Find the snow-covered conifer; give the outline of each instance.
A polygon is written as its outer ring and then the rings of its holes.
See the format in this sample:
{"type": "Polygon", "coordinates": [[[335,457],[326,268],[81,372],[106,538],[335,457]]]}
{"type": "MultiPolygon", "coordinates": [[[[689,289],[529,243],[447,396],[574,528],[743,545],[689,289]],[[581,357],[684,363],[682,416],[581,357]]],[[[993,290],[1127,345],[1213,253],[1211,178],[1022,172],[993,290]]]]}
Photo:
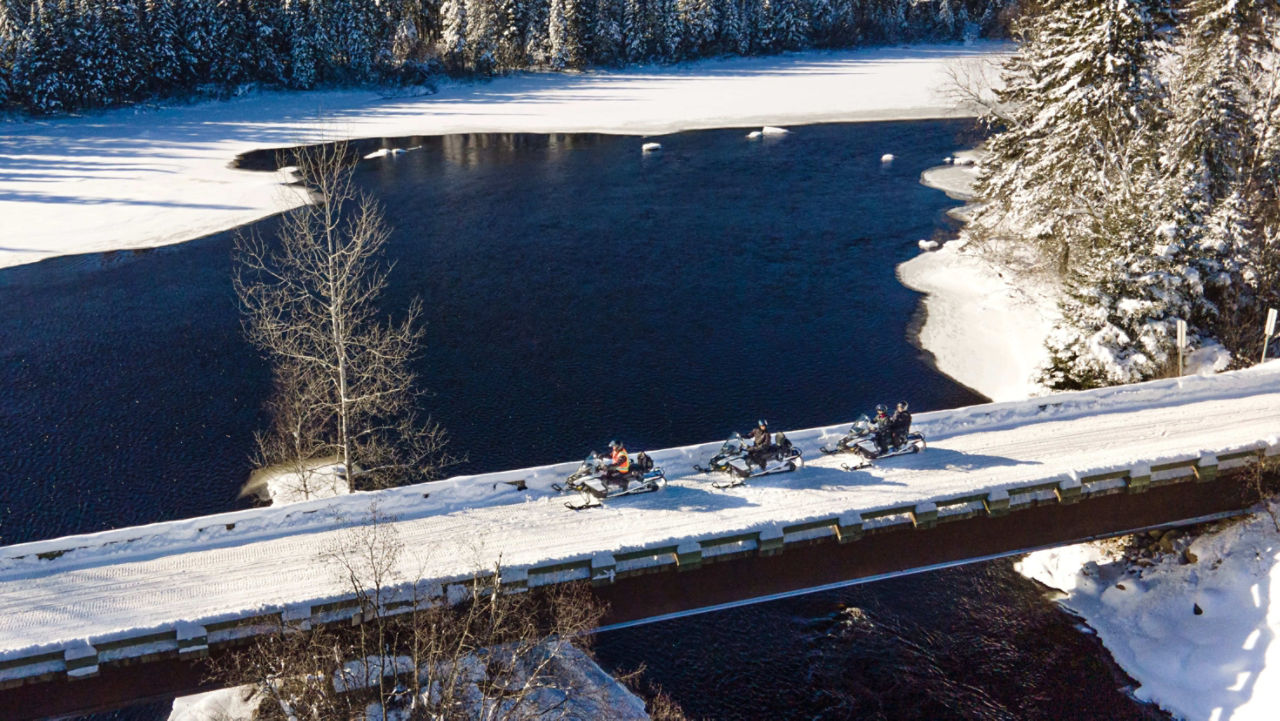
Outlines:
{"type": "Polygon", "coordinates": [[[624,0],[623,31],[626,55],[626,61],[631,62],[641,62],[651,58],[653,34],[650,23],[650,16],[647,0],[624,0]]]}
{"type": "Polygon", "coordinates": [[[496,66],[500,70],[504,70],[523,67],[527,61],[524,32],[526,8],[522,0],[497,0],[495,5],[497,26],[495,53],[496,66]]]}
{"type": "Polygon", "coordinates": [[[30,111],[37,113],[50,113],[63,111],[71,91],[66,74],[69,69],[63,58],[63,51],[72,34],[66,6],[55,1],[34,0],[27,23],[17,40],[17,49],[12,75],[13,92],[30,111]]]}
{"type": "Polygon", "coordinates": [[[606,66],[619,64],[625,61],[626,51],[623,30],[625,9],[623,0],[596,0],[595,11],[592,20],[592,29],[590,34],[592,41],[592,55],[591,60],[593,64],[606,66]]]}
{"type": "Polygon", "coordinates": [[[440,54],[448,66],[455,69],[466,67],[467,51],[467,30],[468,20],[466,12],[467,8],[466,0],[443,0],[440,11],[442,19],[441,23],[440,54]]]}
{"type": "Polygon", "coordinates": [[[719,22],[717,41],[718,52],[744,54],[750,52],[751,36],[743,14],[743,4],[741,0],[721,0],[718,14],[719,22]]]}
{"type": "Polygon", "coordinates": [[[498,5],[492,0],[465,0],[466,38],[465,42],[467,62],[470,68],[478,73],[487,74],[494,72],[497,66],[497,50],[500,28],[500,20],[498,14],[498,5]]]}
{"type": "Polygon", "coordinates": [[[1140,166],[1152,162],[1151,148],[1134,140],[1149,137],[1159,122],[1160,87],[1153,70],[1156,38],[1152,18],[1140,0],[1095,3],[1090,0],[1063,0],[1034,15],[1020,29],[1023,44],[1006,66],[998,108],[984,119],[999,130],[988,143],[989,156],[977,191],[986,202],[970,226],[970,235],[1023,238],[1040,247],[1043,257],[1064,272],[1071,266],[1073,247],[1100,214],[1103,205],[1140,166]]]}
{"type": "Polygon", "coordinates": [[[1163,159],[1165,215],[1171,219],[1186,258],[1207,281],[1196,319],[1203,325],[1214,328],[1230,350],[1239,351],[1234,338],[1238,328],[1260,312],[1260,298],[1252,281],[1259,274],[1253,266],[1265,234],[1258,201],[1264,197],[1265,173],[1259,177],[1258,150],[1270,128],[1255,121],[1275,88],[1273,53],[1276,12],[1274,3],[1263,0],[1193,0],[1188,4],[1171,85],[1170,118],[1163,159]]]}
{"type": "Polygon", "coordinates": [[[288,66],[284,81],[290,87],[301,89],[308,89],[315,86],[319,78],[319,29],[312,12],[312,4],[307,0],[297,0],[286,7],[286,26],[288,31],[289,47],[288,66]]]}

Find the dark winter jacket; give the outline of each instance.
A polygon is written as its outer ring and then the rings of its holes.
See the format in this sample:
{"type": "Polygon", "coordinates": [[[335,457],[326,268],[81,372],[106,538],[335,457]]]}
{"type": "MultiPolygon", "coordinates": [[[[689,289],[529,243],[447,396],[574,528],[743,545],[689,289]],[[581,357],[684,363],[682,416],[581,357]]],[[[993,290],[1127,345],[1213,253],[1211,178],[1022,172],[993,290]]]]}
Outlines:
{"type": "Polygon", "coordinates": [[[754,447],[759,448],[764,448],[770,446],[770,435],[767,430],[757,426],[750,434],[749,436],[753,443],[754,447]]]}
{"type": "Polygon", "coordinates": [[[911,415],[908,411],[902,410],[896,410],[890,418],[888,425],[889,430],[896,436],[904,436],[909,432],[912,419],[911,415]]]}

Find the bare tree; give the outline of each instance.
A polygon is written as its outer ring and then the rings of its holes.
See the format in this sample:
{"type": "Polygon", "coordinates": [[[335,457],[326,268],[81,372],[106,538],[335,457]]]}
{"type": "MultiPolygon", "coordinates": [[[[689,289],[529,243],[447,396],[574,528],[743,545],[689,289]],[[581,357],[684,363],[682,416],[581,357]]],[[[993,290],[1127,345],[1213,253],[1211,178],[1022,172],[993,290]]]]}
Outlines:
{"type": "Polygon", "coordinates": [[[272,360],[276,389],[269,406],[275,421],[270,431],[259,436],[259,463],[311,466],[316,459],[337,458],[353,489],[381,487],[434,478],[447,463],[444,429],[417,413],[422,394],[411,366],[422,339],[420,300],[414,299],[401,322],[381,321],[376,305],[390,270],[381,257],[390,233],[377,202],[356,188],[352,179],[353,156],[344,142],[298,150],[295,159],[302,191],[309,193],[311,202],[284,215],[274,243],[252,234],[236,238],[234,285],[245,313],[246,336],[272,360]]]}
{"type": "Polygon", "coordinates": [[[337,543],[320,551],[320,559],[349,586],[361,608],[352,620],[312,626],[316,618],[281,625],[272,633],[257,637],[247,648],[225,660],[213,672],[219,683],[256,686],[263,701],[258,717],[264,721],[380,721],[390,717],[439,721],[507,721],[562,718],[569,714],[568,698],[590,697],[594,690],[570,686],[574,675],[558,673],[583,656],[573,644],[587,640],[586,633],[598,625],[602,610],[585,585],[563,584],[530,592],[505,582],[501,565],[444,587],[421,580],[404,581],[402,569],[413,566],[395,529],[394,519],[372,506],[369,517],[352,526],[337,543]]]}

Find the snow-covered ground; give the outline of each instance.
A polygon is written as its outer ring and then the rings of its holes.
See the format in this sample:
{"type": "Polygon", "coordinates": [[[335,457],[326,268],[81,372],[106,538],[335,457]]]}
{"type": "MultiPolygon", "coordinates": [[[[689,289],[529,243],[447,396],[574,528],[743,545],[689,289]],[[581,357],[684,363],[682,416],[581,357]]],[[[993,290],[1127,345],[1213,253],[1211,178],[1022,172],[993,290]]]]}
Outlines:
{"type": "MultiPolygon", "coordinates": [[[[1032,553],[1018,565],[1021,573],[1063,592],[1062,604],[1081,616],[1097,633],[1120,665],[1140,684],[1134,695],[1153,702],[1184,719],[1210,721],[1271,721],[1280,716],[1280,538],[1270,514],[1258,513],[1243,522],[1228,524],[1221,530],[1192,539],[1186,553],[1168,552],[1149,568],[1127,564],[1120,558],[1115,542],[1086,544],[1032,553]]],[[[1280,504],[1272,503],[1272,511],[1280,514],[1280,504]]]]}
{"type": "MultiPolygon", "coordinates": [[[[996,401],[1021,399],[1043,394],[1047,391],[1034,380],[1038,369],[1047,359],[1044,341],[1058,316],[1056,287],[1024,276],[1015,276],[1008,270],[966,247],[959,240],[923,253],[898,267],[898,278],[904,285],[926,294],[923,304],[926,318],[919,331],[919,345],[931,354],[938,369],[961,383],[996,401]]],[[[960,200],[971,200],[982,154],[965,149],[953,155],[950,162],[924,172],[922,182],[960,200]]],[[[954,214],[964,219],[963,208],[954,214]]],[[[922,241],[922,249],[934,244],[922,241]]]]}
{"type": "Polygon", "coordinates": [[[123,109],[75,118],[0,123],[0,269],[62,254],[149,247],[180,242],[249,222],[301,202],[297,195],[278,193],[283,175],[232,170],[227,163],[245,151],[343,138],[370,138],[469,132],[602,132],[643,136],[700,128],[781,126],[804,123],[951,117],[973,113],[956,105],[947,91],[950,67],[985,62],[1011,49],[1005,44],[982,42],[971,45],[912,46],[710,60],[677,65],[575,73],[523,73],[486,82],[449,84],[434,96],[386,97],[370,91],[265,93],[228,101],[176,107],[123,109]]]}

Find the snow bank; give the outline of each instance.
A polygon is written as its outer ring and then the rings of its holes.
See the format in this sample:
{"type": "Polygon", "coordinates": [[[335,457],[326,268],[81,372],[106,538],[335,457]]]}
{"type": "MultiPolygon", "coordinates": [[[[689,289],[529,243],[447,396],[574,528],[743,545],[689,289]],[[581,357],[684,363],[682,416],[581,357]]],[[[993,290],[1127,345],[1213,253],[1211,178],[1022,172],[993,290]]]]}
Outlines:
{"type": "Polygon", "coordinates": [[[926,294],[923,303],[926,317],[918,333],[918,344],[932,355],[938,369],[958,382],[996,401],[1015,400],[1043,394],[1046,390],[1033,380],[1038,368],[1049,359],[1043,343],[1059,314],[1052,288],[1028,286],[1024,278],[1015,282],[992,264],[964,250],[954,241],[897,266],[898,278],[904,285],[926,294]]]}
{"type": "MultiPolygon", "coordinates": [[[[1210,721],[1272,720],[1280,707],[1280,536],[1270,515],[1263,513],[1194,539],[1187,554],[1168,553],[1153,566],[1139,569],[1118,559],[1115,542],[1088,544],[1030,554],[1017,568],[1025,575],[1066,593],[1061,602],[1088,622],[1118,662],[1140,685],[1136,697],[1154,702],[1183,719],[1210,721]]],[[[1280,512],[1280,504],[1272,503],[1272,512],[1280,512]]]]}
{"type": "Polygon", "coordinates": [[[249,721],[261,700],[253,687],[249,686],[236,687],[176,698],[168,721],[249,721]]]}
{"type": "Polygon", "coordinates": [[[388,97],[370,91],[280,92],[188,106],[122,109],[75,118],[0,122],[0,269],[65,254],[151,247],[179,242],[240,225],[304,202],[299,194],[278,192],[287,175],[232,170],[227,163],[246,151],[348,138],[392,137],[469,132],[600,132],[649,136],[689,129],[776,125],[964,116],[973,111],[956,108],[942,91],[951,64],[1000,56],[1012,50],[1008,44],[986,44],[897,47],[709,60],[679,65],[577,73],[520,73],[486,82],[452,84],[431,97],[388,97]]]}

